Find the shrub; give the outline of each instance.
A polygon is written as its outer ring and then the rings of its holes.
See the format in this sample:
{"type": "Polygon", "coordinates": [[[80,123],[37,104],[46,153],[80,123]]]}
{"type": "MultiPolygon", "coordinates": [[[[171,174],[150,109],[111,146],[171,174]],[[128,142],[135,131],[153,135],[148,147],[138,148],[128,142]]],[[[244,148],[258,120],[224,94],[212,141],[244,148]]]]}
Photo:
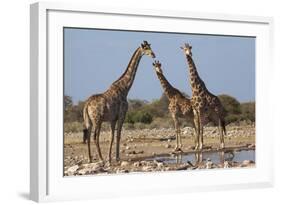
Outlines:
{"type": "Polygon", "coordinates": [[[241,103],[241,108],[242,114],[241,118],[244,120],[250,120],[251,122],[255,122],[255,103],[253,102],[248,102],[246,103],[241,103]]]}
{"type": "Polygon", "coordinates": [[[241,109],[239,101],[235,99],[235,98],[228,95],[220,95],[218,96],[221,102],[227,113],[228,114],[241,114],[241,109]]]}
{"type": "Polygon", "coordinates": [[[64,125],[64,132],[68,133],[69,132],[81,132],[83,129],[83,124],[81,122],[77,122],[77,121],[75,122],[65,122],[64,125]]]}
{"type": "Polygon", "coordinates": [[[133,124],[138,122],[146,124],[150,124],[151,123],[153,119],[152,115],[147,112],[139,111],[130,111],[132,112],[128,112],[126,116],[125,122],[128,123],[129,123],[133,124]]]}

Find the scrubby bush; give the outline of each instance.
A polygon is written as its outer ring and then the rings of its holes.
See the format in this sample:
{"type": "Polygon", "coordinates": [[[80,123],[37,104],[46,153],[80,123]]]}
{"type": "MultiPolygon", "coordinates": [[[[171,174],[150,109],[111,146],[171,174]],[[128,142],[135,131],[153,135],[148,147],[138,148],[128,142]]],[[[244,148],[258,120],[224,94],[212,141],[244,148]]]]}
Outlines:
{"type": "Polygon", "coordinates": [[[240,117],[244,120],[250,120],[251,122],[255,122],[255,103],[253,102],[248,102],[246,103],[241,103],[241,105],[242,117],[240,117]]]}
{"type": "Polygon", "coordinates": [[[64,132],[68,133],[71,132],[81,132],[83,129],[83,124],[81,122],[77,122],[77,121],[75,122],[65,122],[64,125],[64,132]]]}
{"type": "MultiPolygon", "coordinates": [[[[169,101],[164,93],[160,98],[149,102],[142,100],[135,99],[131,100],[128,100],[129,104],[129,108],[126,117],[124,126],[126,129],[163,128],[174,128],[174,123],[172,119],[168,109],[169,101]]],[[[249,122],[255,122],[255,102],[241,103],[233,97],[228,95],[220,95],[219,98],[226,111],[226,115],[225,119],[227,124],[232,123],[239,123],[240,121],[249,122]]],[[[64,96],[64,121],[65,125],[64,127],[66,131],[77,132],[81,132],[83,128],[83,112],[84,102],[80,101],[77,105],[73,104],[71,96],[64,96]]],[[[179,120],[182,127],[191,126],[193,122],[187,122],[185,118],[180,118],[179,120]]],[[[108,123],[103,123],[102,130],[110,130],[108,123]]],[[[188,97],[184,92],[183,94],[188,97]]]]}
{"type": "Polygon", "coordinates": [[[167,117],[163,118],[155,118],[152,122],[152,123],[148,125],[148,128],[152,129],[157,128],[173,128],[174,126],[173,121],[170,117],[167,117]]]}
{"type": "Polygon", "coordinates": [[[132,112],[128,112],[126,117],[125,122],[133,124],[138,122],[146,124],[150,124],[151,123],[153,119],[152,115],[147,112],[141,111],[130,111],[132,112]]]}
{"type": "Polygon", "coordinates": [[[241,109],[239,101],[235,99],[235,98],[228,95],[220,95],[218,96],[223,106],[227,112],[227,113],[232,115],[235,114],[233,115],[241,114],[241,109]]]}

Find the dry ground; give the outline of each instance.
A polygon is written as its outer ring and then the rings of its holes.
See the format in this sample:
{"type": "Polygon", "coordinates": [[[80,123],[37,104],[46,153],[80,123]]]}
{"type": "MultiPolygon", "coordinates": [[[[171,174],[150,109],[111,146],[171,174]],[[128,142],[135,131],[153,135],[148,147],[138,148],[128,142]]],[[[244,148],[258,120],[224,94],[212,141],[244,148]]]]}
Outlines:
{"type": "MultiPolygon", "coordinates": [[[[65,175],[97,173],[112,173],[121,172],[142,171],[149,171],[158,170],[162,171],[172,169],[183,169],[182,166],[187,168],[189,164],[179,164],[175,165],[171,164],[167,165],[165,164],[159,165],[159,162],[147,162],[146,159],[155,156],[168,155],[172,153],[176,144],[174,129],[161,129],[127,130],[123,129],[120,146],[120,157],[124,164],[115,162],[115,144],[114,142],[112,157],[113,161],[112,165],[107,167],[103,164],[99,163],[96,151],[96,148],[93,142],[91,147],[94,158],[94,163],[88,165],[88,146],[82,143],[82,133],[65,133],[64,140],[64,161],[65,175]],[[77,172],[82,169],[87,169],[88,172],[77,172]],[[90,172],[95,169],[99,171],[90,172]],[[147,170],[143,168],[148,166],[147,170]]],[[[255,149],[255,126],[246,125],[244,126],[228,126],[225,140],[226,150],[255,149]]],[[[219,149],[219,135],[217,127],[205,127],[204,140],[205,150],[212,151],[219,149]]],[[[188,153],[193,152],[194,142],[193,130],[189,127],[185,127],[182,130],[183,153],[188,153]]],[[[103,157],[107,161],[110,138],[110,131],[106,131],[101,133],[100,140],[100,145],[103,157]]],[[[195,167],[190,165],[190,168],[201,168],[199,167],[195,167]]],[[[206,168],[206,163],[201,167],[202,168],[206,168]]],[[[255,162],[248,162],[252,166],[255,162]]],[[[214,165],[213,169],[220,166],[214,165]]],[[[224,167],[228,167],[228,165],[224,165],[224,167]]]]}

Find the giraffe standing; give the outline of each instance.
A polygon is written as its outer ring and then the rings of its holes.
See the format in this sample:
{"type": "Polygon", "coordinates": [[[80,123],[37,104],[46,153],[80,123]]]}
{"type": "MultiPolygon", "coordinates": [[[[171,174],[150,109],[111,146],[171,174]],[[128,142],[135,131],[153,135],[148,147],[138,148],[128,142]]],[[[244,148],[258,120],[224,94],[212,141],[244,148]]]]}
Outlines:
{"type": "Polygon", "coordinates": [[[218,97],[209,92],[205,85],[205,84],[198,74],[197,69],[193,60],[192,55],[192,46],[186,43],[182,48],[186,56],[187,61],[189,66],[190,80],[192,91],[192,99],[191,99],[194,115],[194,122],[197,129],[197,141],[199,141],[199,145],[195,147],[201,151],[203,147],[203,127],[207,122],[208,118],[215,122],[219,126],[220,136],[220,145],[223,150],[224,146],[224,134],[226,134],[225,123],[224,116],[225,118],[225,110],[222,105],[218,97]]]}
{"type": "Polygon", "coordinates": [[[137,70],[140,60],[143,55],[147,55],[153,58],[156,58],[150,46],[146,40],[141,45],[141,46],[136,49],[125,71],[118,80],[117,80],[110,86],[108,90],[101,94],[97,94],[89,97],[85,104],[83,111],[84,125],[83,135],[84,143],[87,139],[88,143],[88,147],[89,159],[92,163],[92,158],[90,144],[91,129],[94,128],[94,141],[98,154],[100,160],[103,161],[99,143],[99,138],[102,122],[107,121],[111,124],[111,138],[108,156],[109,162],[110,164],[111,160],[111,153],[112,147],[114,140],[114,134],[116,125],[117,123],[116,148],[116,160],[119,161],[119,152],[121,133],[122,128],[125,118],[128,107],[127,96],[130,89],[133,83],[137,70]]]}
{"type": "MultiPolygon", "coordinates": [[[[177,89],[172,86],[165,77],[161,68],[161,65],[159,61],[155,61],[153,64],[155,70],[158,78],[163,88],[164,92],[167,97],[169,101],[169,105],[168,108],[171,115],[173,119],[176,132],[176,143],[175,152],[179,152],[183,151],[181,149],[182,145],[181,136],[178,117],[182,116],[193,123],[193,117],[194,118],[191,104],[191,100],[187,98],[177,89]]],[[[198,143],[195,140],[196,144],[198,143]]],[[[193,125],[195,128],[194,123],[193,125]]]]}

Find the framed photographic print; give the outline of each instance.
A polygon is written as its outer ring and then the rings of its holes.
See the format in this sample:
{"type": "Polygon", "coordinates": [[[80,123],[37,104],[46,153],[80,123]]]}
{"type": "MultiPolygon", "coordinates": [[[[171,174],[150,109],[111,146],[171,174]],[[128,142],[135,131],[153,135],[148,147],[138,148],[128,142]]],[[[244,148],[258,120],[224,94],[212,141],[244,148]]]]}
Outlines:
{"type": "Polygon", "coordinates": [[[169,193],[221,189],[244,188],[272,186],[273,180],[273,166],[272,153],[273,137],[270,128],[269,114],[264,108],[270,105],[267,91],[270,87],[271,52],[273,19],[266,17],[258,17],[195,13],[191,12],[142,10],[115,8],[97,8],[93,5],[83,5],[48,3],[31,4],[31,172],[30,195],[32,200],[39,201],[65,200],[135,195],[153,193],[169,193]]]}

